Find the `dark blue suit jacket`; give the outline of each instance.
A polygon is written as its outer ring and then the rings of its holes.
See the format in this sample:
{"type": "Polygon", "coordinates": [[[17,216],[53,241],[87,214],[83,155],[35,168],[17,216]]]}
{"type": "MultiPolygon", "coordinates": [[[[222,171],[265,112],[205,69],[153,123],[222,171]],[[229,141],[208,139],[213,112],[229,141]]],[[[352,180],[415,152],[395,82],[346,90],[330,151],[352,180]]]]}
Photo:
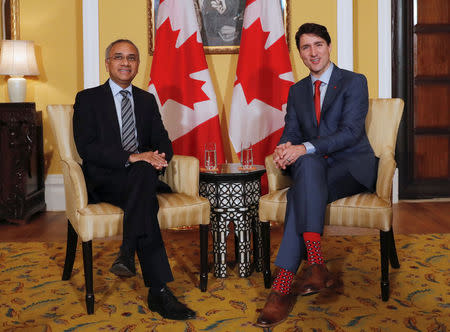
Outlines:
{"type": "Polygon", "coordinates": [[[317,154],[327,155],[329,164],[336,162],[344,163],[357,181],[373,191],[375,186],[378,162],[368,140],[365,129],[365,121],[368,110],[368,94],[367,81],[364,75],[341,69],[334,66],[323,103],[321,111],[320,125],[318,127],[315,112],[311,79],[309,75],[295,84],[290,88],[285,119],[285,127],[279,144],[290,141],[294,146],[308,141],[314,145],[317,154]]]}

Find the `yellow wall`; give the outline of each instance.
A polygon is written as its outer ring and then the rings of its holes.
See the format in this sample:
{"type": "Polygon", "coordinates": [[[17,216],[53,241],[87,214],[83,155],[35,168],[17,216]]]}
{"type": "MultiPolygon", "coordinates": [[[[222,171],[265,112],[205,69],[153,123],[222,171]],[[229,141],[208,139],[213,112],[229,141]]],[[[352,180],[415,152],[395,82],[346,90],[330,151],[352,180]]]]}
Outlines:
{"type": "MultiPolygon", "coordinates": [[[[38,65],[41,74],[37,77],[27,77],[27,92],[26,101],[36,102],[36,108],[43,111],[45,163],[47,173],[61,173],[58,158],[55,154],[55,148],[49,124],[46,120],[46,108],[48,104],[65,103],[73,103],[75,92],[83,88],[82,9],[80,0],[47,0],[43,1],[23,0],[20,3],[20,39],[34,41],[38,65]]],[[[2,77],[0,83],[0,102],[8,102],[8,97],[6,83],[6,77],[2,77]]]]}
{"type": "MultiPolygon", "coordinates": [[[[48,104],[59,103],[73,104],[75,93],[83,88],[82,11],[82,0],[20,0],[20,33],[21,39],[34,41],[41,75],[35,78],[28,78],[27,101],[36,101],[37,109],[43,111],[44,119],[44,146],[46,157],[47,174],[61,173],[51,132],[46,117],[46,108],[48,104]]],[[[100,82],[106,81],[107,75],[104,66],[104,50],[109,43],[118,38],[128,38],[134,41],[141,51],[140,71],[133,83],[138,86],[145,89],[148,84],[152,58],[147,55],[147,0],[136,0],[125,2],[121,0],[99,0],[99,12],[100,82]]],[[[370,97],[376,97],[378,93],[377,38],[377,1],[354,0],[354,43],[355,49],[354,70],[365,74],[368,79],[370,97]]],[[[333,42],[332,60],[337,62],[336,42],[336,0],[320,0],[320,8],[316,2],[303,0],[291,0],[290,20],[291,28],[290,32],[291,56],[295,81],[308,74],[296,51],[294,37],[297,27],[305,22],[315,22],[323,24],[328,27],[333,42]]],[[[228,123],[237,59],[237,55],[214,55],[206,55],[212,79],[215,85],[227,160],[236,160],[228,138],[228,123]]],[[[1,77],[0,82],[0,102],[7,102],[6,77],[1,77]]]]}

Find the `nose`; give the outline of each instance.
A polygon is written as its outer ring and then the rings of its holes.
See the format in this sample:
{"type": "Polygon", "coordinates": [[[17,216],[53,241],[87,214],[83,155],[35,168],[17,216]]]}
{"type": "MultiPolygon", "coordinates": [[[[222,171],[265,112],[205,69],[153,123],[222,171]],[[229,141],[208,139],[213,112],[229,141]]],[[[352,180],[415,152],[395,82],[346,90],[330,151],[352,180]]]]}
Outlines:
{"type": "Polygon", "coordinates": [[[311,54],[313,57],[317,55],[317,48],[314,46],[312,46],[311,49],[311,54]]]}

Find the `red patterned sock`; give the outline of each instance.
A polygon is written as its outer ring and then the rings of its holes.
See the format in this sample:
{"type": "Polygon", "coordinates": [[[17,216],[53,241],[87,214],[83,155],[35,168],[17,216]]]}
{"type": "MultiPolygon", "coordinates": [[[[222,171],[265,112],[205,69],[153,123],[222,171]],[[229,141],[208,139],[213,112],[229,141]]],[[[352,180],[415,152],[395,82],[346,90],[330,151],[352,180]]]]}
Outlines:
{"type": "Polygon", "coordinates": [[[319,233],[309,232],[305,232],[304,234],[303,232],[303,237],[307,252],[308,259],[308,263],[311,264],[324,264],[324,261],[321,250],[320,234],[319,233]]]}
{"type": "Polygon", "coordinates": [[[295,275],[296,274],[283,268],[280,268],[280,269],[273,283],[272,288],[273,290],[277,290],[281,293],[286,295],[290,293],[292,284],[295,275]]]}

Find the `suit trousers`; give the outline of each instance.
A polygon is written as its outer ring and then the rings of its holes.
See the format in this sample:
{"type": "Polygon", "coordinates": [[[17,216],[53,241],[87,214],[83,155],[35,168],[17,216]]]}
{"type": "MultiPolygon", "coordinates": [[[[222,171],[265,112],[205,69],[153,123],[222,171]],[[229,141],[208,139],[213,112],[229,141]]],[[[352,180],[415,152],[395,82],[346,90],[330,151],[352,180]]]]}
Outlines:
{"type": "Polygon", "coordinates": [[[300,156],[288,170],[292,178],[293,182],[287,193],[287,203],[283,236],[275,263],[276,265],[292,272],[296,273],[300,264],[306,253],[302,233],[307,232],[323,233],[325,213],[327,204],[338,199],[356,194],[368,190],[354,178],[348,170],[348,163],[335,161],[330,158],[326,159],[322,156],[314,154],[300,156]]]}
{"type": "Polygon", "coordinates": [[[157,170],[150,164],[144,161],[140,161],[129,165],[125,169],[112,170],[111,174],[106,177],[102,177],[101,183],[96,183],[95,192],[90,194],[100,200],[119,206],[124,210],[123,229],[123,240],[121,249],[126,253],[133,256],[137,252],[145,285],[157,287],[162,286],[167,282],[174,281],[161,233],[157,216],[159,207],[156,195],[156,190],[159,182],[157,170]]]}

